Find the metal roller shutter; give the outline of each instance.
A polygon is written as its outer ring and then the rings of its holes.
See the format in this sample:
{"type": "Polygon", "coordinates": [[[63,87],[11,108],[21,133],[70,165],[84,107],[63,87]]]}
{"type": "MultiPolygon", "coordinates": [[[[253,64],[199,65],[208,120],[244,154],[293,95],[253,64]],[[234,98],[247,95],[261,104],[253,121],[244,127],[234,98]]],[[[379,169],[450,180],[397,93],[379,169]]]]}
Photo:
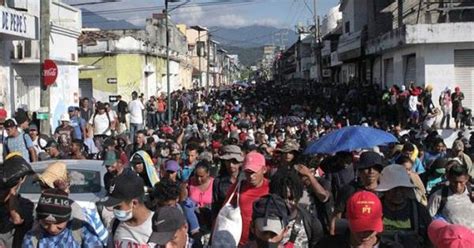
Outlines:
{"type": "Polygon", "coordinates": [[[471,109],[474,109],[472,95],[473,97],[474,72],[474,49],[469,50],[455,50],[454,54],[455,72],[455,85],[460,87],[462,92],[464,93],[465,98],[462,105],[471,109]]]}
{"type": "Polygon", "coordinates": [[[395,84],[394,81],[394,69],[393,58],[389,58],[391,59],[385,59],[384,62],[384,80],[385,86],[391,87],[391,86],[395,84]]]}
{"type": "Polygon", "coordinates": [[[419,84],[418,83],[416,80],[416,55],[407,55],[405,61],[405,66],[404,83],[408,85],[411,81],[415,82],[415,84],[419,84]]]}

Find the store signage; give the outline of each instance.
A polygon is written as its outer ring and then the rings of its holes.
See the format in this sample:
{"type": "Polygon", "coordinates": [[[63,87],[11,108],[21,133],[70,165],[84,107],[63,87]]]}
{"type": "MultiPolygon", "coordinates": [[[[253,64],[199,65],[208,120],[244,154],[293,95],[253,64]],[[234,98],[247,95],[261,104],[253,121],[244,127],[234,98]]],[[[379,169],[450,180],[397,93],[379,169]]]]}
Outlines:
{"type": "Polygon", "coordinates": [[[37,39],[36,35],[37,31],[36,26],[37,17],[30,15],[25,12],[22,12],[7,8],[3,7],[0,7],[0,33],[2,34],[11,35],[11,37],[7,36],[5,38],[17,39],[21,38],[26,39],[37,39]]]}
{"type": "Polygon", "coordinates": [[[110,84],[117,84],[117,78],[107,78],[107,83],[110,84]]]}
{"type": "Polygon", "coordinates": [[[56,80],[58,75],[58,69],[56,63],[52,60],[45,60],[43,64],[43,81],[46,86],[49,86],[55,83],[56,80]]]}

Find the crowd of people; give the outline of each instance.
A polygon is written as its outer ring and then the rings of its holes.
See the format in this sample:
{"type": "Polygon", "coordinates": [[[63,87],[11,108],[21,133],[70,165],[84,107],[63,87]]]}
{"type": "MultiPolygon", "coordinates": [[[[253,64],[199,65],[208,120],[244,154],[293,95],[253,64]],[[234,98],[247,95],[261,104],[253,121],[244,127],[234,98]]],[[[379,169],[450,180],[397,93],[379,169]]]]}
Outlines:
{"type": "Polygon", "coordinates": [[[60,119],[60,125],[49,136],[39,132],[38,123],[25,110],[19,109],[8,120],[6,111],[0,108],[0,178],[0,247],[307,247],[474,247],[474,199],[471,183],[474,172],[472,161],[474,140],[465,137],[465,127],[470,125],[469,110],[462,106],[464,95],[458,87],[452,94],[448,87],[439,97],[440,110],[433,105],[432,87],[393,87],[384,91],[373,85],[318,85],[318,92],[290,90],[275,86],[272,82],[260,82],[248,87],[239,86],[217,89],[180,90],[172,93],[169,107],[165,95],[145,99],[135,91],[129,103],[120,98],[114,103],[104,103],[84,98],[78,106],[70,106],[60,119]],[[304,152],[308,145],[327,134],[349,125],[371,126],[392,133],[399,142],[378,147],[326,154],[308,154],[304,152]],[[107,196],[88,207],[79,205],[70,194],[74,181],[66,165],[68,160],[101,160],[107,171],[102,179],[107,196]],[[28,180],[40,185],[41,195],[35,203],[19,194],[21,187],[28,180]],[[449,127],[452,118],[460,136],[449,148],[436,128],[449,127]],[[45,171],[35,170],[35,161],[49,161],[45,171]],[[171,124],[167,121],[171,109],[171,124]]]}

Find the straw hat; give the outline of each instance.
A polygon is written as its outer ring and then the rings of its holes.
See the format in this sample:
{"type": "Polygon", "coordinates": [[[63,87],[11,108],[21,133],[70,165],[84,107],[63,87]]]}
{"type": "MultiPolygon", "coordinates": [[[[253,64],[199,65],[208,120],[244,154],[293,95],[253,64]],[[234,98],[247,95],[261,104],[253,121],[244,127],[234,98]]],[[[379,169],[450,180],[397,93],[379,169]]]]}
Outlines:
{"type": "Polygon", "coordinates": [[[68,176],[66,164],[65,164],[61,162],[57,162],[50,164],[44,171],[44,172],[38,175],[38,179],[51,188],[54,188],[54,182],[58,180],[66,181],[68,180],[68,176]]]}

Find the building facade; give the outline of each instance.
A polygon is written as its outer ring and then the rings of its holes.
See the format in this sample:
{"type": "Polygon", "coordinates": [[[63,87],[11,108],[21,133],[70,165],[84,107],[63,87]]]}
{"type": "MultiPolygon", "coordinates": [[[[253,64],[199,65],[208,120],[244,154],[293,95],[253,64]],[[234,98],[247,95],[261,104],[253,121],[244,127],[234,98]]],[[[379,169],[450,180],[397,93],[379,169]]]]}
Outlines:
{"type": "MultiPolygon", "coordinates": [[[[12,33],[13,29],[9,30],[10,34],[5,35],[6,39],[2,41],[2,78],[4,82],[8,82],[0,92],[6,92],[9,100],[6,104],[8,110],[13,111],[21,106],[31,112],[36,112],[40,110],[40,93],[41,89],[40,68],[39,23],[39,1],[24,1],[7,1],[5,7],[1,7],[5,13],[9,13],[11,18],[16,17],[16,30],[24,34],[17,37],[12,33]],[[23,19],[23,24],[17,20],[23,19]],[[6,7],[14,7],[14,10],[6,7]]],[[[50,123],[53,129],[58,125],[60,115],[67,112],[67,106],[78,105],[79,98],[78,81],[78,69],[77,40],[80,34],[82,24],[81,11],[57,0],[50,0],[50,19],[51,31],[49,39],[49,58],[56,63],[58,68],[56,81],[50,88],[50,96],[49,111],[50,123]]]]}
{"type": "MultiPolygon", "coordinates": [[[[147,20],[145,29],[134,30],[84,31],[78,48],[80,56],[80,96],[92,98],[98,101],[112,101],[118,95],[122,95],[124,100],[130,100],[132,91],[143,93],[146,98],[168,92],[166,53],[165,20],[163,14],[157,14],[147,20]]],[[[192,64],[189,57],[186,36],[174,25],[169,23],[170,31],[170,63],[169,67],[170,75],[170,91],[191,87],[192,64]]]]}

